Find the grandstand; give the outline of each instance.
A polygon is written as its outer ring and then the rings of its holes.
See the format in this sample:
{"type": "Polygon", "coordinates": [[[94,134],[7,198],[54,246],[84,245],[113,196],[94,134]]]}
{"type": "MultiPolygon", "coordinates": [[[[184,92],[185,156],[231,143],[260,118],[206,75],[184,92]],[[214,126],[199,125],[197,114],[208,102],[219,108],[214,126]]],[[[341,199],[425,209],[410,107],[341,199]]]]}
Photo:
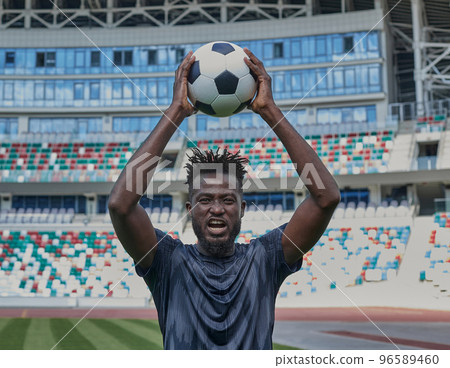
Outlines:
{"type": "MultiPolygon", "coordinates": [[[[277,307],[322,306],[353,306],[346,295],[359,305],[440,308],[450,306],[450,143],[449,30],[450,8],[445,0],[387,0],[201,1],[124,1],[120,0],[78,1],[4,1],[0,9],[0,288],[1,306],[92,306],[104,297],[103,306],[148,306],[151,294],[134,272],[132,261],[119,244],[107,212],[108,192],[131,156],[155,125],[172,99],[173,72],[186,53],[210,41],[224,39],[250,49],[263,61],[272,77],[274,97],[289,120],[317,153],[340,185],[342,201],[324,235],[311,252],[305,255],[303,270],[289,277],[280,289],[277,307]],[[423,298],[413,298],[416,290],[421,290],[423,298]]],[[[287,221],[307,194],[281,142],[256,115],[245,111],[225,119],[198,114],[185,120],[163,153],[164,165],[154,178],[150,197],[144,196],[141,203],[156,226],[189,243],[196,240],[184,209],[187,196],[184,165],[189,148],[238,150],[251,161],[245,198],[249,204],[238,241],[243,243],[287,221]]]]}

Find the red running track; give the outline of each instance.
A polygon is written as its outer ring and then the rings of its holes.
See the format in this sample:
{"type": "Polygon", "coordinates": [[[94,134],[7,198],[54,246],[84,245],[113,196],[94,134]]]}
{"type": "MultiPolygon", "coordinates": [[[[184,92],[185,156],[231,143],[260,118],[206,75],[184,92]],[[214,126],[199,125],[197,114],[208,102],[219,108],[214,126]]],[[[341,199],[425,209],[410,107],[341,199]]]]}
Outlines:
{"type": "MultiPolygon", "coordinates": [[[[275,319],[281,321],[331,321],[354,322],[365,322],[371,320],[377,322],[450,322],[450,311],[397,308],[365,307],[360,309],[354,308],[276,308],[275,319]]],[[[42,308],[0,308],[0,317],[21,318],[84,318],[122,318],[145,319],[157,319],[157,314],[156,309],[152,308],[142,309],[103,309],[97,308],[92,310],[86,309],[42,308]]]]}

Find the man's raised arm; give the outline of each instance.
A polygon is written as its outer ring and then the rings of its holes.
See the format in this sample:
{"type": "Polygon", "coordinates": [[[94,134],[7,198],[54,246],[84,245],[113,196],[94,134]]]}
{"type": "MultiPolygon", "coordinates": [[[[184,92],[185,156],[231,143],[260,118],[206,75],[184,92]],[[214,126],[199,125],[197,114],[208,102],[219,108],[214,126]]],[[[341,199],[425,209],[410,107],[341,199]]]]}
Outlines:
{"type": "Polygon", "coordinates": [[[245,51],[251,60],[246,59],[246,63],[258,79],[258,90],[257,95],[249,107],[261,116],[273,130],[285,147],[295,167],[297,172],[304,182],[310,194],[296,210],[293,216],[285,228],[282,239],[282,245],[285,258],[288,265],[292,265],[314,246],[325,230],[331,218],[336,207],[340,201],[340,191],[334,179],[315,152],[288,121],[274,102],[271,87],[271,79],[266,71],[262,62],[247,49],[245,51]],[[306,177],[301,174],[307,171],[311,174],[306,177]]]}
{"type": "Polygon", "coordinates": [[[151,266],[157,246],[157,239],[154,228],[146,212],[139,202],[143,193],[139,192],[137,188],[143,188],[144,193],[148,186],[160,158],[169,140],[183,120],[195,112],[194,107],[187,101],[187,76],[194,59],[190,51],[175,73],[175,78],[172,102],[155,128],[130,159],[115,184],[110,194],[108,206],[113,226],[120,241],[125,249],[135,261],[145,269],[151,266]],[[150,159],[153,164],[141,171],[138,169],[147,164],[150,159]]]}

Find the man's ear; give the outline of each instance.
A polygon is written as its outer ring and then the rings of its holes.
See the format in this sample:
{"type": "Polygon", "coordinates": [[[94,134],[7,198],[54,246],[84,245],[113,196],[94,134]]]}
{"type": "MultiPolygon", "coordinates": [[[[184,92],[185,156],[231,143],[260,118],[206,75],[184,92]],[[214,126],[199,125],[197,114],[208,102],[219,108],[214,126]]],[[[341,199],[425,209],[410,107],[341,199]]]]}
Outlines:
{"type": "Polygon", "coordinates": [[[241,203],[241,219],[244,215],[246,206],[246,202],[244,199],[241,203]]]}
{"type": "Polygon", "coordinates": [[[192,207],[191,203],[190,201],[186,201],[185,204],[186,209],[189,215],[190,215],[192,207]]]}

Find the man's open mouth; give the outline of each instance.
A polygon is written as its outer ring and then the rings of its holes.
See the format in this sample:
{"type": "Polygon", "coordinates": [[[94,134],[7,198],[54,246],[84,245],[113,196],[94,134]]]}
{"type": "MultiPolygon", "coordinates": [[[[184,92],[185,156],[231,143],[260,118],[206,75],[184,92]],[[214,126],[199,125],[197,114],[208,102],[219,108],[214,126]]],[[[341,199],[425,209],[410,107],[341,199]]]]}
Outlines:
{"type": "Polygon", "coordinates": [[[208,222],[208,228],[211,232],[216,233],[220,233],[226,228],[226,224],[225,221],[217,219],[210,219],[208,222]]]}

